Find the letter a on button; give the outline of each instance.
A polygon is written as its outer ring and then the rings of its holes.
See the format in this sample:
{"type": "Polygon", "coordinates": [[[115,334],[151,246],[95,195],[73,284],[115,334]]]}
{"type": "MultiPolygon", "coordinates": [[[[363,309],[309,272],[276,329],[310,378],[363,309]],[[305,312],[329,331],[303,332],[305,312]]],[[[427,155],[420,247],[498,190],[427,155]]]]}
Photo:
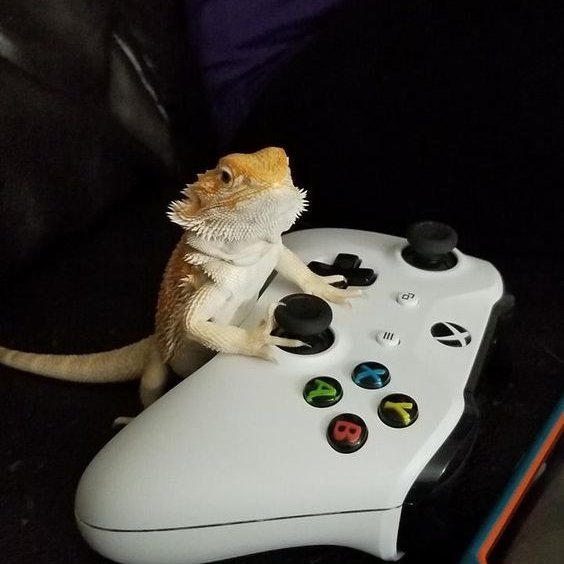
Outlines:
{"type": "Polygon", "coordinates": [[[309,381],[304,388],[303,395],[307,403],[315,407],[327,407],[336,403],[341,399],[343,394],[341,385],[336,379],[325,376],[319,377],[309,381]]]}
{"type": "Polygon", "coordinates": [[[327,382],[319,379],[315,379],[316,388],[315,388],[308,393],[307,398],[308,402],[310,402],[315,398],[321,396],[325,396],[330,398],[334,398],[337,394],[337,390],[327,382]]]}

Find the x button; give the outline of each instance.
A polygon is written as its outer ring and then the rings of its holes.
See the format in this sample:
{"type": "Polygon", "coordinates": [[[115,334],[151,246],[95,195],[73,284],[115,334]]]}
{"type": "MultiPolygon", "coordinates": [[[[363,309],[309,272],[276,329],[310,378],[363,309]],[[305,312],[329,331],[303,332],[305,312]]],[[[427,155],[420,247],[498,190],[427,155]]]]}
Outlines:
{"type": "Polygon", "coordinates": [[[377,362],[369,361],[360,364],[355,367],[352,374],[353,381],[359,386],[366,389],[378,389],[387,385],[390,381],[390,373],[387,367],[377,362]]]}

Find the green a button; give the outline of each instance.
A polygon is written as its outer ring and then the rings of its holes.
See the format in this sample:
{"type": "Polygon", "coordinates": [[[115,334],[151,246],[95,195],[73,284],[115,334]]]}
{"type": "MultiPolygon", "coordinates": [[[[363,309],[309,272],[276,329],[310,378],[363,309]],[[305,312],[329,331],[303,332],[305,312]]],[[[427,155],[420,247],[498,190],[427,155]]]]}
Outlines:
{"type": "Polygon", "coordinates": [[[321,376],[312,379],[304,386],[303,396],[307,403],[315,407],[326,407],[334,405],[341,399],[343,394],[341,385],[336,379],[325,376],[321,376]]]}

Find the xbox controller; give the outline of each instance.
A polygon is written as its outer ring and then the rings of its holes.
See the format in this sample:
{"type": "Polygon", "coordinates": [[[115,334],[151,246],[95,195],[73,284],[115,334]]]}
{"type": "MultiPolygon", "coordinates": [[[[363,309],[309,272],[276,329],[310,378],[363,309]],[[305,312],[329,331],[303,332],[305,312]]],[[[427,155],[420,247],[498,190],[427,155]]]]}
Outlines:
{"type": "Polygon", "coordinates": [[[282,241],[320,275],[343,274],[348,285],[363,287],[363,294],[348,305],[329,305],[319,298],[297,293],[292,284],[276,276],[269,282],[243,326],[256,327],[272,302],[282,302],[275,312],[278,334],[299,338],[306,344],[296,349],[275,349],[275,362],[241,356],[220,354],[160,399],[115,436],[91,462],[81,479],[76,495],[76,517],[81,533],[92,547],[106,557],[123,563],[200,563],[259,552],[304,545],[341,545],[364,551],[390,561],[402,557],[401,529],[405,526],[407,512],[452,475],[466,455],[475,433],[476,411],[472,393],[501,313],[511,307],[512,297],[505,292],[501,276],[491,264],[458,251],[456,232],[442,223],[424,222],[413,225],[405,238],[355,230],[320,228],[286,234],[282,241]]]}

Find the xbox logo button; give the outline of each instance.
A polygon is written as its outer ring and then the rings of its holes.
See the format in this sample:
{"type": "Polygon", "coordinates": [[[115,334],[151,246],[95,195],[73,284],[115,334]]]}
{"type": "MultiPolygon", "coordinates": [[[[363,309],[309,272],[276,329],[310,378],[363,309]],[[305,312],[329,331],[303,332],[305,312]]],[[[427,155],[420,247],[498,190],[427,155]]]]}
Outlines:
{"type": "Polygon", "coordinates": [[[450,322],[438,322],[433,325],[431,329],[431,333],[435,340],[444,345],[452,347],[463,347],[468,345],[471,341],[471,335],[469,331],[457,324],[450,322]]]}

